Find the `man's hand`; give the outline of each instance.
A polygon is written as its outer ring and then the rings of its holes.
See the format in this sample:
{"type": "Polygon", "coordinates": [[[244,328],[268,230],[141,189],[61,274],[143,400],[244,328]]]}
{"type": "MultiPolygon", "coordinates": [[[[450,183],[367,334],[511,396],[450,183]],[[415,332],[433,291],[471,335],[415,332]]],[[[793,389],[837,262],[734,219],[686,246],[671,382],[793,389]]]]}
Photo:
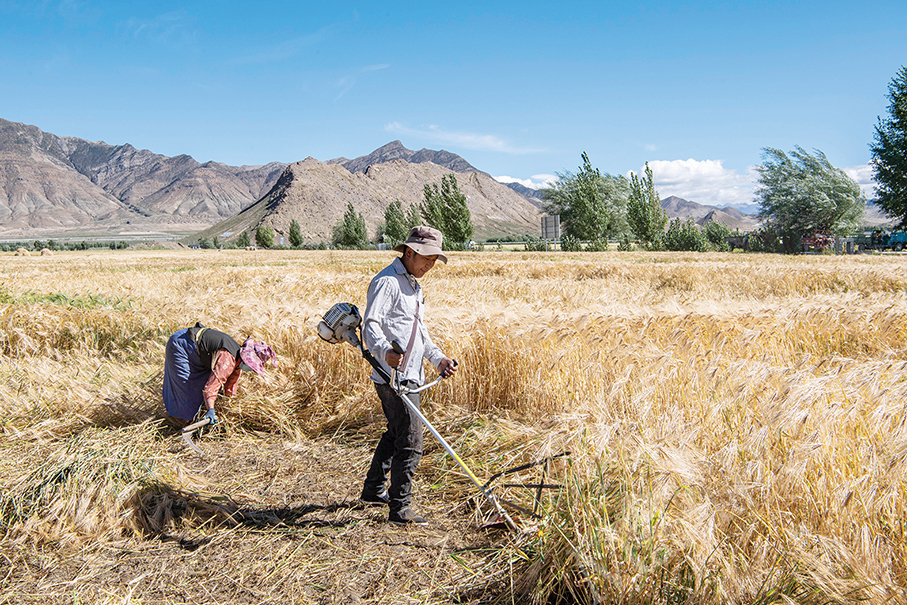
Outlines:
{"type": "Polygon", "coordinates": [[[400,364],[402,360],[403,355],[395,352],[393,350],[389,350],[385,356],[385,360],[389,366],[393,368],[397,368],[400,364]]]}
{"type": "Polygon", "coordinates": [[[450,358],[444,357],[438,366],[438,370],[442,377],[447,378],[454,374],[458,370],[457,362],[450,358]]]}
{"type": "Polygon", "coordinates": [[[212,425],[217,424],[218,420],[216,416],[215,411],[212,407],[212,409],[208,409],[204,417],[210,420],[210,424],[212,425]]]}

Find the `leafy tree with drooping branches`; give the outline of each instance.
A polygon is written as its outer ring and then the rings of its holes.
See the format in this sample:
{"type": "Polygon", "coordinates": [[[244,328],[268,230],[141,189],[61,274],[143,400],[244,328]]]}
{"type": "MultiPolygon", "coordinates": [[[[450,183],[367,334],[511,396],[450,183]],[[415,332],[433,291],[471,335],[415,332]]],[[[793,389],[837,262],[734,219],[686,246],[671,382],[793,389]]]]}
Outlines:
{"type": "Polygon", "coordinates": [[[759,175],[759,185],[755,193],[760,207],[759,216],[762,220],[764,228],[778,233],[783,240],[785,252],[794,252],[799,249],[801,238],[819,232],[835,235],[851,234],[860,224],[865,206],[865,198],[858,184],[842,170],[831,165],[824,153],[816,149],[813,156],[798,146],[788,156],[785,152],[772,148],[763,148],[764,163],[756,168],[759,175]]]}

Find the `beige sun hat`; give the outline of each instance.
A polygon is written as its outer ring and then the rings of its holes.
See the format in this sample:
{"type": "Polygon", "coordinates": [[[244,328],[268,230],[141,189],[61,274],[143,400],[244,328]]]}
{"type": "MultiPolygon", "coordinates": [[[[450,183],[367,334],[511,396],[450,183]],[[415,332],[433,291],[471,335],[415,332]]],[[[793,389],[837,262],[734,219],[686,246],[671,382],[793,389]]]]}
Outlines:
{"type": "Polygon", "coordinates": [[[426,226],[416,226],[411,229],[406,241],[395,246],[394,250],[403,253],[407,245],[417,253],[424,256],[430,256],[437,255],[438,259],[447,264],[447,258],[442,251],[443,235],[439,230],[426,226]]]}

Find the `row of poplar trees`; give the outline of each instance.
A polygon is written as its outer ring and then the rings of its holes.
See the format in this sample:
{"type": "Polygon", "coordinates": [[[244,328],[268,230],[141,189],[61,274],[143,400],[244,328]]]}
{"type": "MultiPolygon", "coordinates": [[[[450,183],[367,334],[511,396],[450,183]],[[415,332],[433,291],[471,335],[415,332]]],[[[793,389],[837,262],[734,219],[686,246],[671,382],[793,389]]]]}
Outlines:
{"type": "Polygon", "coordinates": [[[635,239],[649,249],[660,249],[664,243],[665,226],[669,223],[653,181],[652,171],[646,162],[644,178],[632,173],[630,177],[605,173],[592,166],[588,154],[584,152],[582,156],[582,164],[576,173],[566,172],[557,174],[558,180],[549,188],[541,190],[547,211],[553,215],[561,215],[562,241],[587,241],[592,249],[606,249],[608,240],[627,241],[633,235],[635,239]]]}
{"type": "MultiPolygon", "coordinates": [[[[758,182],[754,195],[762,225],[760,237],[774,236],[778,251],[797,251],[801,237],[819,232],[835,235],[851,235],[861,229],[867,200],[858,183],[844,171],[832,165],[821,150],[809,152],[797,146],[789,153],[770,147],[762,148],[763,163],[756,167],[758,182]]],[[[630,178],[602,173],[592,166],[587,154],[583,153],[579,172],[558,174],[558,179],[552,187],[542,192],[550,214],[560,214],[564,240],[585,240],[593,245],[607,239],[625,240],[629,234],[650,249],[671,248],[671,234],[685,231],[689,236],[684,241],[695,241],[697,229],[691,220],[681,224],[677,218],[669,224],[653,182],[652,173],[646,163],[645,178],[632,173],[630,178]]],[[[870,147],[875,188],[875,203],[903,229],[907,228],[907,68],[903,65],[889,84],[887,116],[878,120],[870,147]]],[[[721,228],[710,222],[705,228],[707,240],[715,244],[720,242],[721,228]]]]}
{"type": "MultiPolygon", "coordinates": [[[[443,234],[445,248],[454,249],[463,249],[473,236],[474,229],[466,197],[459,189],[456,176],[452,173],[443,176],[440,184],[425,184],[423,199],[419,205],[411,204],[406,210],[399,199],[389,204],[385,210],[383,222],[378,225],[376,240],[392,247],[406,239],[411,228],[418,225],[426,225],[436,228],[443,234]]],[[[361,213],[357,213],[351,202],[348,202],[346,211],[338,223],[333,227],[332,245],[345,248],[364,248],[370,245],[364,218],[361,213]]]]}

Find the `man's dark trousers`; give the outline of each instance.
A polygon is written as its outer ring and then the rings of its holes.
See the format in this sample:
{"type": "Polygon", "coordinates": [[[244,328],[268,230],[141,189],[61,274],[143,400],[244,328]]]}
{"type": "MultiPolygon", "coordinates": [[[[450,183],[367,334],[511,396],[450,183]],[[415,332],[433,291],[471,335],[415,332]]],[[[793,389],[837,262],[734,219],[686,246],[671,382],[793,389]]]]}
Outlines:
{"type": "MultiPolygon", "coordinates": [[[[380,438],[364,483],[364,492],[378,494],[383,491],[386,475],[390,472],[390,486],[388,490],[390,510],[396,512],[410,505],[413,475],[422,456],[423,438],[423,428],[421,420],[404,402],[398,394],[387,384],[375,383],[376,390],[382,405],[387,421],[387,429],[380,438]]],[[[406,395],[418,410],[420,403],[420,394],[406,395]]],[[[414,388],[418,385],[411,381],[403,381],[404,386],[414,388]]]]}

